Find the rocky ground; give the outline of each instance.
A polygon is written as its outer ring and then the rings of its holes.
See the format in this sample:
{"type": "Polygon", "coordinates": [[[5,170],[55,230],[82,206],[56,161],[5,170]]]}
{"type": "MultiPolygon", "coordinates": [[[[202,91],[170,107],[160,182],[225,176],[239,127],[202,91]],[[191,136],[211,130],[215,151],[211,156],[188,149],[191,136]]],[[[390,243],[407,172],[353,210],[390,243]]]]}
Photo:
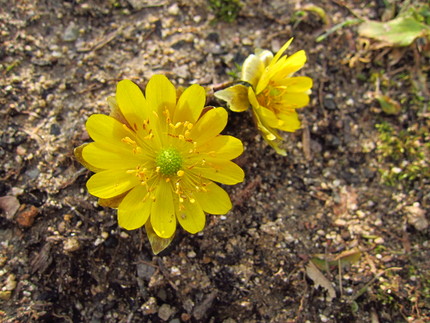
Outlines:
{"type": "Polygon", "coordinates": [[[390,12],[381,1],[315,0],[320,12],[298,0],[288,1],[245,0],[236,17],[232,1],[46,0],[1,2],[0,19],[0,103],[0,181],[0,320],[6,322],[371,322],[426,322],[430,317],[430,273],[428,213],[430,208],[429,179],[429,57],[424,54],[427,44],[423,38],[406,48],[377,47],[374,42],[358,37],[356,23],[332,30],[337,24],[359,18],[386,19],[390,12]],[[74,160],[73,149],[90,139],[83,125],[90,114],[110,112],[105,99],[114,93],[117,81],[128,77],[144,87],[152,74],[165,74],[177,85],[196,83],[209,86],[229,80],[237,73],[237,67],[257,46],[276,51],[291,37],[296,37],[288,53],[305,48],[309,60],[301,73],[315,79],[310,105],[300,111],[302,130],[286,135],[287,158],[275,154],[257,132],[248,113],[231,113],[225,132],[243,140],[246,152],[235,161],[247,172],[245,182],[227,189],[235,206],[227,216],[208,215],[206,230],[194,236],[180,230],[171,246],[157,257],[152,254],[144,232],[119,229],[114,210],[100,207],[84,187],[90,173],[74,160]],[[380,90],[400,110],[392,115],[385,113],[376,99],[380,90]],[[219,3],[232,6],[230,11],[216,9],[219,3]]]}

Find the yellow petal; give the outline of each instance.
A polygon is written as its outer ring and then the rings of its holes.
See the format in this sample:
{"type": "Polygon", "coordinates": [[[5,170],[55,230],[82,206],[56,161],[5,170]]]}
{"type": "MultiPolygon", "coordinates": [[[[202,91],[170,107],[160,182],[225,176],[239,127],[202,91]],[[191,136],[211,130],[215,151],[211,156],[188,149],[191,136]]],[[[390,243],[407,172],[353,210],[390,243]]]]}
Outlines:
{"type": "Polygon", "coordinates": [[[151,213],[150,220],[151,218],[151,224],[155,232],[159,237],[164,238],[170,238],[174,233],[176,229],[176,223],[175,210],[173,201],[172,190],[170,183],[166,183],[163,179],[160,179],[155,194],[155,199],[152,204],[151,213]]]}
{"type": "Polygon", "coordinates": [[[128,230],[133,230],[142,227],[147,221],[149,217],[151,209],[152,204],[152,200],[148,197],[146,186],[140,185],[132,189],[124,198],[118,207],[118,222],[119,226],[128,230]]]}
{"type": "Polygon", "coordinates": [[[196,149],[200,153],[205,153],[212,157],[216,157],[217,158],[230,160],[240,155],[243,151],[243,146],[242,142],[238,139],[234,137],[225,135],[219,135],[208,141],[202,145],[197,145],[196,149]]]}
{"type": "Polygon", "coordinates": [[[113,96],[111,96],[107,98],[107,100],[108,104],[111,109],[111,111],[109,115],[110,116],[117,120],[121,123],[126,124],[130,129],[130,126],[122,113],[118,105],[115,97],[113,96]]]}
{"type": "Polygon", "coordinates": [[[135,186],[140,184],[138,180],[135,176],[128,174],[123,170],[113,169],[115,170],[104,170],[95,174],[88,180],[86,185],[89,193],[95,196],[106,199],[114,197],[119,195],[129,190],[135,186]]]}
{"type": "Polygon", "coordinates": [[[300,50],[287,58],[281,62],[279,62],[279,65],[275,71],[275,69],[272,77],[276,83],[277,82],[283,79],[292,75],[297,71],[303,67],[306,61],[306,54],[304,50],[300,50]]]}
{"type": "Polygon", "coordinates": [[[272,127],[276,127],[278,123],[278,119],[273,111],[270,110],[260,105],[254,92],[251,88],[249,88],[248,93],[249,99],[253,107],[254,113],[256,113],[259,117],[259,118],[262,122],[264,125],[272,127]]]}
{"type": "Polygon", "coordinates": [[[266,141],[272,141],[279,137],[275,129],[272,128],[265,125],[258,114],[257,114],[255,109],[253,109],[253,116],[254,122],[258,129],[261,133],[266,141]]]}
{"type": "Polygon", "coordinates": [[[230,110],[237,112],[241,112],[245,111],[249,108],[250,104],[248,98],[248,91],[247,87],[241,84],[237,84],[220,91],[215,92],[215,97],[221,100],[226,101],[230,110]]]}
{"type": "Polygon", "coordinates": [[[149,81],[146,88],[146,98],[149,105],[156,112],[157,112],[161,118],[166,108],[170,112],[170,116],[172,117],[176,104],[176,90],[173,84],[168,80],[166,76],[162,75],[153,75],[149,81]]]}
{"type": "Polygon", "coordinates": [[[279,147],[279,146],[282,142],[282,140],[276,139],[277,140],[267,141],[266,139],[266,141],[279,155],[286,156],[287,154],[286,150],[279,147]]]}
{"type": "Polygon", "coordinates": [[[275,64],[288,48],[292,42],[294,38],[290,38],[281,48],[277,53],[273,59],[270,65],[271,65],[275,64]]]}
{"type": "Polygon", "coordinates": [[[146,232],[153,252],[156,255],[168,247],[172,241],[174,237],[174,235],[172,235],[172,237],[166,239],[158,237],[154,230],[152,226],[150,221],[147,221],[145,225],[146,232]]]}
{"type": "Polygon", "coordinates": [[[134,140],[136,139],[134,133],[128,128],[115,119],[109,116],[100,114],[94,114],[89,117],[86,123],[86,128],[90,136],[94,141],[103,143],[103,142],[109,145],[113,145],[117,144],[121,146],[125,145],[120,141],[125,137],[129,137],[134,140]]]}
{"type": "Polygon", "coordinates": [[[281,102],[279,107],[278,108],[280,111],[285,110],[281,107],[283,106],[287,109],[294,109],[301,108],[305,106],[309,103],[310,99],[308,94],[304,93],[287,93],[282,96],[282,102],[281,102]]]}
{"type": "Polygon", "coordinates": [[[95,172],[95,173],[100,171],[104,169],[98,168],[92,165],[83,158],[82,153],[83,149],[90,144],[84,144],[74,149],[74,153],[75,157],[79,163],[81,163],[84,167],[93,172],[95,172]]]}
{"type": "Polygon", "coordinates": [[[277,128],[281,130],[289,132],[293,132],[300,128],[301,123],[300,122],[297,113],[294,111],[288,114],[278,114],[279,119],[283,122],[277,127],[277,128]]]}
{"type": "Polygon", "coordinates": [[[237,165],[233,162],[220,159],[214,159],[208,158],[204,167],[196,167],[192,169],[193,174],[218,182],[229,185],[233,185],[243,181],[244,177],[244,173],[242,169],[237,165]]]}
{"type": "Polygon", "coordinates": [[[278,146],[282,143],[283,139],[279,134],[276,129],[272,128],[268,127],[270,128],[265,127],[259,118],[257,114],[253,113],[254,122],[261,133],[263,137],[264,140],[273,148],[274,148],[277,153],[283,156],[286,156],[287,154],[285,150],[278,146]]]}
{"type": "Polygon", "coordinates": [[[141,90],[136,84],[129,80],[121,80],[117,85],[116,96],[116,100],[119,107],[123,115],[128,122],[132,129],[136,131],[142,129],[143,123],[144,120],[148,119],[149,109],[145,98],[141,90]]]}
{"type": "Polygon", "coordinates": [[[132,153],[132,148],[127,149],[123,148],[123,149],[117,147],[113,145],[107,148],[106,145],[102,145],[97,142],[94,142],[87,145],[83,150],[82,155],[85,160],[92,165],[98,168],[103,169],[133,169],[142,162],[141,157],[132,153]]]}
{"type": "Polygon", "coordinates": [[[173,124],[182,121],[188,121],[194,124],[200,116],[206,101],[206,93],[204,88],[200,85],[194,84],[189,87],[183,92],[179,98],[178,102],[173,118],[173,124]]]}
{"type": "Polygon", "coordinates": [[[299,76],[301,77],[293,77],[287,78],[277,83],[276,84],[277,87],[281,87],[285,88],[286,91],[290,93],[296,93],[305,92],[309,90],[312,86],[313,85],[313,81],[311,78],[307,77],[299,76]]]}
{"type": "Polygon", "coordinates": [[[266,67],[267,67],[273,59],[273,53],[267,50],[256,50],[256,54],[262,62],[265,68],[266,67]]]}
{"type": "Polygon", "coordinates": [[[212,214],[225,214],[232,208],[232,204],[229,196],[226,191],[216,184],[212,182],[206,186],[206,192],[197,192],[194,194],[196,200],[200,205],[205,212],[212,214]]]}
{"type": "MultiPolygon", "coordinates": [[[[262,119],[260,115],[256,112],[262,110],[260,109],[253,109],[253,118],[256,125],[258,129],[261,133],[265,141],[269,142],[277,140],[282,140],[282,138],[279,134],[276,129],[270,126],[262,119]]],[[[279,123],[279,119],[277,119],[278,121],[277,126],[279,123]]]]}
{"type": "Polygon", "coordinates": [[[282,80],[290,76],[298,70],[303,67],[306,61],[306,54],[304,50],[301,50],[288,57],[285,56],[280,58],[275,64],[270,64],[265,73],[261,77],[255,90],[257,94],[261,93],[267,86],[270,81],[277,83],[282,82],[282,80]]]}
{"type": "Polygon", "coordinates": [[[216,136],[226,127],[228,115],[227,112],[224,108],[214,108],[205,113],[191,130],[190,132],[190,136],[192,139],[200,144],[202,144],[208,140],[216,136]]]}
{"type": "Polygon", "coordinates": [[[181,226],[188,232],[194,234],[200,231],[204,228],[206,220],[206,216],[198,202],[190,203],[187,198],[183,203],[185,209],[177,211],[177,218],[181,226]]]}
{"type": "Polygon", "coordinates": [[[241,80],[245,81],[249,83],[255,88],[264,70],[264,65],[262,61],[259,56],[253,54],[247,57],[247,58],[244,62],[242,68],[241,80]]]}
{"type": "Polygon", "coordinates": [[[116,196],[112,198],[105,199],[101,198],[98,199],[98,204],[103,207],[117,208],[124,198],[129,191],[126,191],[126,192],[120,195],[116,196]]]}

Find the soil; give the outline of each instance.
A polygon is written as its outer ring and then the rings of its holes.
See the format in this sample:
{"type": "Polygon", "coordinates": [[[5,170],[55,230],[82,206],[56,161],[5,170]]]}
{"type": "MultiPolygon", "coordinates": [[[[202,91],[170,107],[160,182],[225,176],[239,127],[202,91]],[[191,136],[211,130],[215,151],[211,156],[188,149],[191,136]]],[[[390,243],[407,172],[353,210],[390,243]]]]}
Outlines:
{"type": "Polygon", "coordinates": [[[201,0],[179,1],[94,0],[82,1],[16,1],[13,5],[3,0],[0,12],[1,47],[0,196],[0,322],[382,322],[424,322],[430,319],[430,266],[428,214],[430,208],[429,177],[424,175],[415,180],[400,180],[388,186],[380,171],[393,168],[389,157],[383,156],[377,124],[390,123],[396,132],[414,127],[425,131],[417,145],[428,144],[429,60],[423,53],[426,44],[423,38],[407,48],[363,48],[355,25],[333,30],[334,25],[358,17],[381,20],[387,11],[382,1],[341,1],[315,0],[313,4],[325,10],[325,18],[306,7],[301,1],[245,1],[237,17],[230,23],[217,19],[208,2],[201,0]],[[246,172],[245,182],[227,188],[235,207],[225,216],[208,215],[206,228],[195,236],[179,230],[171,246],[155,257],[142,230],[126,231],[117,226],[116,211],[98,206],[96,198],[88,194],[84,184],[91,174],[74,160],[73,149],[90,140],[84,126],[89,114],[110,112],[105,98],[114,94],[117,81],[128,77],[143,87],[153,74],[166,74],[177,87],[197,83],[208,86],[228,81],[246,57],[258,47],[276,51],[291,37],[295,38],[288,53],[304,49],[309,59],[301,73],[314,79],[310,105],[300,110],[302,130],[285,135],[288,157],[279,156],[262,140],[248,113],[230,113],[226,133],[242,139],[246,150],[236,161],[246,172]],[[375,74],[389,83],[389,97],[401,103],[401,114],[385,115],[375,98],[375,74]],[[315,39],[328,30],[334,31],[319,43],[315,39]]]}

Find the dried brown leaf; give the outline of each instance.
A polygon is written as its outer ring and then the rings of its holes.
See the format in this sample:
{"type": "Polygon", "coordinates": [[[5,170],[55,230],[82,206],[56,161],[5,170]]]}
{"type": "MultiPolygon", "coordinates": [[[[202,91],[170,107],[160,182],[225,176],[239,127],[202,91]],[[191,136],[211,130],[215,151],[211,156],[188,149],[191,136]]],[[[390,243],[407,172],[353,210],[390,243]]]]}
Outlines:
{"type": "Polygon", "coordinates": [[[310,260],[308,264],[306,267],[306,273],[309,278],[314,282],[316,290],[320,286],[327,291],[327,295],[326,300],[330,302],[336,297],[336,293],[331,283],[322,273],[315,264],[311,261],[310,260]]]}

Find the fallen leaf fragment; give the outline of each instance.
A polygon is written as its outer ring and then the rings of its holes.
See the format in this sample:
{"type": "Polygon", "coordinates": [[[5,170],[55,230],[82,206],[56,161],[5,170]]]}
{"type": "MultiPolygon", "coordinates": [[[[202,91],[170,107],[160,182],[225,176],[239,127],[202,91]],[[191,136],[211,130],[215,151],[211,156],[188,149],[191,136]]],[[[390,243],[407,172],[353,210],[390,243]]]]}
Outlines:
{"type": "Polygon", "coordinates": [[[331,283],[322,273],[312,261],[309,261],[308,265],[306,267],[306,273],[309,278],[314,282],[316,290],[320,286],[327,291],[327,295],[326,299],[329,303],[330,302],[336,297],[336,293],[331,283]]]}
{"type": "Polygon", "coordinates": [[[385,43],[389,46],[409,46],[417,38],[430,35],[430,27],[417,21],[417,20],[412,17],[399,17],[387,22],[370,21],[366,21],[361,24],[358,30],[360,36],[372,38],[385,43]]]}

